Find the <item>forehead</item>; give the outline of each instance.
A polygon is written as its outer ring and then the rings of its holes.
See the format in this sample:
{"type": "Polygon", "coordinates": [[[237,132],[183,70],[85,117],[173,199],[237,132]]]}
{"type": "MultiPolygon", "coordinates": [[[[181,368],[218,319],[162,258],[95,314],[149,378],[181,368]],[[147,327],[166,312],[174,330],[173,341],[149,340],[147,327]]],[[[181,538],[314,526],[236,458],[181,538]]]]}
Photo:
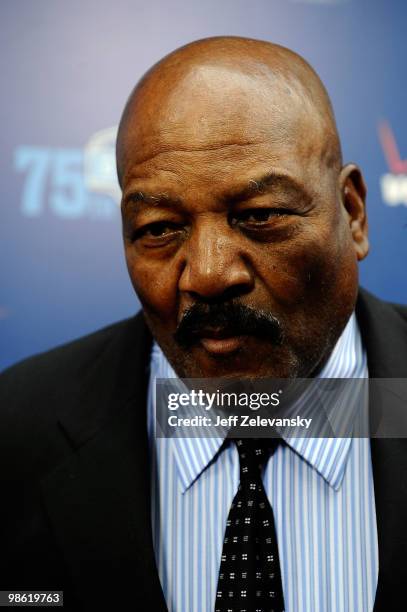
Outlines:
{"type": "Polygon", "coordinates": [[[250,166],[278,167],[289,172],[304,170],[311,160],[318,160],[323,153],[324,140],[320,122],[311,101],[298,83],[267,70],[241,71],[231,67],[204,65],[190,70],[176,79],[173,74],[164,74],[143,86],[136,96],[128,112],[122,135],[122,175],[124,184],[136,175],[152,173],[165,169],[187,177],[219,175],[220,169],[225,179],[237,172],[250,172],[250,166]]]}

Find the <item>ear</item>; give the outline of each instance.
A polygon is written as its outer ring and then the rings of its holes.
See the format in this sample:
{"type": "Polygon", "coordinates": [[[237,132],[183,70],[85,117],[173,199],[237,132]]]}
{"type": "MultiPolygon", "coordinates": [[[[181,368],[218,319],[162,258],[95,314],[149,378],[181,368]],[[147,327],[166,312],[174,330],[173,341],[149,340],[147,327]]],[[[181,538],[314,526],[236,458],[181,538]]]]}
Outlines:
{"type": "Polygon", "coordinates": [[[368,226],[366,212],[366,197],[367,189],[360,169],[354,164],[348,164],[342,168],[339,178],[339,185],[342,204],[347,214],[356,254],[358,261],[363,260],[367,255],[369,250],[368,233],[368,226]]]}

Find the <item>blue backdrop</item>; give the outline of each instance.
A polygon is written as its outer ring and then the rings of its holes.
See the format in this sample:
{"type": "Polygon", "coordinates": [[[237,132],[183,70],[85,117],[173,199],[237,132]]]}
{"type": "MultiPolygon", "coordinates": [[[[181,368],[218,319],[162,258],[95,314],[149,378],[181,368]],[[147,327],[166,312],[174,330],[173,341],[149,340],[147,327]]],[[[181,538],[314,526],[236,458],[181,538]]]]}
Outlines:
{"type": "Polygon", "coordinates": [[[0,297],[0,368],[30,355],[134,313],[139,306],[127,277],[122,250],[114,160],[115,128],[126,99],[134,83],[149,66],[174,48],[200,37],[227,34],[267,39],[288,46],[303,55],[317,70],[328,89],[334,105],[346,161],[358,162],[367,178],[371,253],[361,267],[362,284],[383,298],[407,303],[407,127],[404,119],[407,107],[406,67],[407,53],[407,3],[403,0],[245,0],[71,0],[67,3],[60,0],[2,0],[0,7],[0,60],[2,79],[2,135],[0,145],[2,203],[0,215],[1,292],[0,297]]]}

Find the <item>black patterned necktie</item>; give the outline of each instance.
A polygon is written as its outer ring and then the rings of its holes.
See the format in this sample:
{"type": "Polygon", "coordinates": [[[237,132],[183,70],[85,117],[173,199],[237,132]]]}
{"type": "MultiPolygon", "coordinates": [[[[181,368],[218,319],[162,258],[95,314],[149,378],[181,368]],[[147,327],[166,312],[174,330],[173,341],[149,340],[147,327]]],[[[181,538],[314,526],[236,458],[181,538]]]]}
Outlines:
{"type": "Polygon", "coordinates": [[[284,603],[273,511],[265,492],[261,477],[263,466],[278,444],[279,439],[236,439],[236,443],[239,455],[240,469],[240,483],[228,515],[221,560],[215,604],[215,612],[280,612],[284,610],[284,603]]]}

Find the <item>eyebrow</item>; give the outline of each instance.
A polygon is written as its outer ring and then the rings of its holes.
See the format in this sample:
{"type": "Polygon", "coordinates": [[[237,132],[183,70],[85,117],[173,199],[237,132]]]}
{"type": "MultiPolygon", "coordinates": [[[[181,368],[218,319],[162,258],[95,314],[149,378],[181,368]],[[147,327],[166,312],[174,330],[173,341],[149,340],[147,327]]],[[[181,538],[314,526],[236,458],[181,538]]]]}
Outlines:
{"type": "MultiPolygon", "coordinates": [[[[311,197],[303,185],[291,176],[285,174],[273,172],[269,172],[255,179],[249,179],[243,188],[235,189],[222,197],[223,202],[238,203],[247,200],[264,193],[268,193],[279,186],[300,194],[304,197],[311,197]]],[[[123,199],[123,208],[126,210],[128,206],[142,204],[149,206],[161,206],[170,207],[174,205],[182,205],[182,199],[178,197],[174,197],[165,192],[153,194],[140,190],[129,192],[123,199]]]]}
{"type": "Polygon", "coordinates": [[[227,199],[232,202],[236,203],[247,200],[264,193],[268,193],[274,189],[281,187],[300,194],[304,197],[305,196],[309,197],[309,194],[305,187],[298,181],[289,175],[274,172],[270,172],[258,178],[249,180],[247,186],[232,194],[227,199]]]}
{"type": "Polygon", "coordinates": [[[125,209],[133,204],[137,206],[138,203],[143,204],[150,206],[156,206],[163,205],[168,207],[172,205],[182,203],[180,198],[169,196],[166,192],[161,192],[156,194],[148,193],[144,191],[138,190],[139,191],[130,192],[124,196],[122,203],[123,209],[125,209]]]}

